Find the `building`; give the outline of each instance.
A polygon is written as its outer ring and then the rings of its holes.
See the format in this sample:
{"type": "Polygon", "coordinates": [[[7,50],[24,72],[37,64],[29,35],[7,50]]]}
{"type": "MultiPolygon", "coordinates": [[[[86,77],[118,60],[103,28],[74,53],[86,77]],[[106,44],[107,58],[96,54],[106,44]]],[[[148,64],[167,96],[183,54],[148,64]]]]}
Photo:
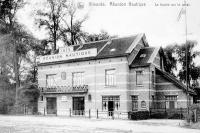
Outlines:
{"type": "MultiPolygon", "coordinates": [[[[164,108],[166,109],[187,108],[187,102],[186,87],[172,76],[164,71],[163,65],[164,63],[164,56],[162,48],[149,47],[144,34],[139,34],[137,35],[128,37],[111,39],[88,43],[79,46],[59,48],[59,54],[43,56],[38,58],[38,81],[41,94],[38,104],[38,111],[43,114],[72,115],[87,115],[86,111],[90,111],[91,115],[95,116],[97,111],[106,113],[103,115],[111,116],[122,113],[128,118],[128,111],[149,111],[152,109],[157,109],[164,108]]],[[[195,91],[189,90],[190,98],[190,102],[192,103],[194,92],[195,91]]]]}

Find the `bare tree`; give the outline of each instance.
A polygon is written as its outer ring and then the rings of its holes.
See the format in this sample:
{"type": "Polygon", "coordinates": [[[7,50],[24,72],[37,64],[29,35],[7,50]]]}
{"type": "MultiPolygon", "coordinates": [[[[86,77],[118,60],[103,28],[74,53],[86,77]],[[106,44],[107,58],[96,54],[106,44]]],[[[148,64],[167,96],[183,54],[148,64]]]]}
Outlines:
{"type": "Polygon", "coordinates": [[[65,16],[64,9],[65,8],[64,5],[66,1],[67,0],[47,0],[46,7],[46,9],[42,10],[38,10],[37,13],[36,23],[39,27],[39,28],[43,27],[47,30],[49,34],[49,38],[46,40],[47,42],[52,44],[52,52],[54,53],[56,49],[57,43],[57,39],[58,41],[61,37],[61,34],[60,29],[61,19],[65,16]]]}
{"type": "Polygon", "coordinates": [[[88,19],[88,15],[87,14],[83,17],[81,18],[77,18],[78,9],[76,3],[72,2],[65,4],[67,14],[66,14],[64,18],[62,18],[64,24],[61,30],[62,32],[62,38],[66,45],[75,45],[80,44],[86,41],[87,35],[87,33],[82,30],[82,24],[88,19]]]}

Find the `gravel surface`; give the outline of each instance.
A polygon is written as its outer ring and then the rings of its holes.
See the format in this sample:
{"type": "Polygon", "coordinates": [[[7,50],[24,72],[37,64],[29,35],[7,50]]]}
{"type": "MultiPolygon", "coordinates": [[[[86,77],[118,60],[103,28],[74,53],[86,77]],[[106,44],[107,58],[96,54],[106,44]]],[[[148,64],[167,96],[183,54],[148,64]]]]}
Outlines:
{"type": "Polygon", "coordinates": [[[121,120],[98,119],[78,118],[73,117],[73,118],[66,117],[42,116],[10,116],[0,115],[0,133],[175,133],[199,133],[199,130],[195,129],[189,129],[181,127],[180,125],[184,122],[180,120],[143,120],[139,121],[121,120]]]}

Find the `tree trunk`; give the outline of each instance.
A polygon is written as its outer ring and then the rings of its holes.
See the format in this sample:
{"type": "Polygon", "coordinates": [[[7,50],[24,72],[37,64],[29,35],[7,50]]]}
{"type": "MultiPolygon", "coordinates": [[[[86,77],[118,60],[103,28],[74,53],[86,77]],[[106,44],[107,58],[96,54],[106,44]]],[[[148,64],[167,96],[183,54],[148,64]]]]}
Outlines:
{"type": "Polygon", "coordinates": [[[73,32],[73,15],[71,15],[71,45],[73,46],[74,45],[73,32]]]}
{"type": "Polygon", "coordinates": [[[18,101],[18,89],[20,86],[19,71],[19,67],[18,60],[19,62],[19,57],[17,53],[17,47],[16,40],[14,40],[14,55],[13,53],[14,57],[13,56],[14,64],[14,69],[15,79],[16,85],[15,87],[16,89],[15,102],[17,105],[18,101]]]}

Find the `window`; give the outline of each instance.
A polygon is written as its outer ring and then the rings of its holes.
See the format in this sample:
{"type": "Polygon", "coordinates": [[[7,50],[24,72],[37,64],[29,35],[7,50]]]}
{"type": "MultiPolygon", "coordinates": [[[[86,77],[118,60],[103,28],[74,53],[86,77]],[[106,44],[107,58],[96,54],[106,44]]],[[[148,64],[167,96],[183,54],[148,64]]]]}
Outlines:
{"type": "Polygon", "coordinates": [[[155,81],[155,75],[153,70],[152,72],[152,85],[154,85],[155,81]]]}
{"type": "Polygon", "coordinates": [[[108,86],[115,86],[116,84],[116,74],[115,76],[116,70],[114,69],[108,69],[110,70],[106,70],[105,73],[105,85],[108,86]]]}
{"type": "Polygon", "coordinates": [[[146,57],[146,54],[142,54],[141,53],[140,58],[142,58],[146,57]]]}
{"type": "Polygon", "coordinates": [[[72,74],[72,82],[73,86],[80,86],[85,84],[84,72],[76,72],[72,74]]]}
{"type": "Polygon", "coordinates": [[[145,101],[141,101],[141,108],[146,108],[146,102],[145,101]]]}
{"type": "Polygon", "coordinates": [[[143,83],[143,71],[136,71],[136,85],[142,85],[143,83]]]}
{"type": "Polygon", "coordinates": [[[88,96],[88,101],[91,101],[92,99],[92,97],[90,93],[88,96]]]}
{"type": "Polygon", "coordinates": [[[171,95],[167,96],[165,96],[166,104],[166,108],[169,109],[173,109],[177,108],[177,96],[171,95]]]}
{"type": "Polygon", "coordinates": [[[56,86],[56,80],[55,80],[56,78],[56,74],[49,74],[51,75],[46,75],[46,86],[50,87],[55,86],[56,86]]]}
{"type": "Polygon", "coordinates": [[[118,110],[120,106],[120,96],[102,96],[102,110],[111,111],[118,110]]]}
{"type": "Polygon", "coordinates": [[[62,80],[66,80],[66,72],[62,72],[61,74],[61,78],[62,80]]]}
{"type": "Polygon", "coordinates": [[[40,96],[39,100],[42,101],[43,101],[44,97],[43,99],[43,96],[40,96]]]}
{"type": "Polygon", "coordinates": [[[137,111],[138,109],[138,96],[134,95],[136,96],[131,96],[132,100],[132,111],[137,111]]]}

